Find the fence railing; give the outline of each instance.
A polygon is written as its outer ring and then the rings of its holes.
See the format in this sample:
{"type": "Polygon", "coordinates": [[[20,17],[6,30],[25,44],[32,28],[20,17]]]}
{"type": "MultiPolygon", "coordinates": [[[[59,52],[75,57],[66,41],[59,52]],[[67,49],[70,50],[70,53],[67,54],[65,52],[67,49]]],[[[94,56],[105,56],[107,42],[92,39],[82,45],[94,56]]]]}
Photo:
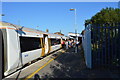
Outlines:
{"type": "Polygon", "coordinates": [[[120,24],[116,23],[118,24],[110,24],[112,25],[108,24],[99,25],[97,24],[89,25],[85,28],[85,32],[83,38],[83,45],[85,56],[86,63],[87,61],[88,63],[88,61],[92,63],[90,65],[87,63],[85,64],[90,68],[89,66],[94,67],[101,66],[112,67],[110,66],[119,67],[120,65],[120,24]],[[88,56],[88,55],[92,55],[90,56],[91,58],[89,59],[88,56]],[[90,59],[92,60],[90,61],[89,61],[90,59]]]}

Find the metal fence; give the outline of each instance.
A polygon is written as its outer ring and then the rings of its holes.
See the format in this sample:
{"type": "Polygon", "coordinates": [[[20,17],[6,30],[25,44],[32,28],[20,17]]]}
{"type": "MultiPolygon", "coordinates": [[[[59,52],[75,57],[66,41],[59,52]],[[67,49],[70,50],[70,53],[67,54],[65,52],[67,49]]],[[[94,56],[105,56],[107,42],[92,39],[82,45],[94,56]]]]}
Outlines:
{"type": "Polygon", "coordinates": [[[91,49],[91,26],[85,28],[85,32],[82,38],[82,43],[84,51],[84,55],[86,64],[88,68],[92,68],[92,62],[91,49]]]}
{"type": "MultiPolygon", "coordinates": [[[[120,24],[113,24],[109,25],[107,24],[99,25],[94,24],[92,25],[88,25],[85,30],[84,37],[82,38],[86,37],[86,39],[83,39],[83,45],[85,56],[89,54],[90,55],[91,53],[91,67],[101,67],[99,66],[106,67],[120,67],[120,24]],[[88,47],[92,48],[91,49],[91,50],[87,48],[88,47]],[[90,45],[89,43],[90,41],[90,45]],[[87,41],[89,42],[86,42],[87,41]]],[[[85,57],[85,60],[88,61],[88,59],[89,58],[85,57]]],[[[87,62],[88,67],[90,68],[88,64],[87,62]]]]}

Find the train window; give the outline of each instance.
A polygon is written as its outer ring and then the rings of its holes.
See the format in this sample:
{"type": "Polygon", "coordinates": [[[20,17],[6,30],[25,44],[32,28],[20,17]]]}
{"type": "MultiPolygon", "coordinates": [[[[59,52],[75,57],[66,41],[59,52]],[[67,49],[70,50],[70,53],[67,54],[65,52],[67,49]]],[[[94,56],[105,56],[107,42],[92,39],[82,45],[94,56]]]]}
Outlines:
{"type": "Polygon", "coordinates": [[[40,49],[41,47],[41,45],[40,38],[30,37],[20,37],[20,40],[21,52],[32,51],[30,50],[40,49]]]}
{"type": "Polygon", "coordinates": [[[61,44],[61,40],[59,39],[51,39],[51,46],[59,44],[61,44]]]}

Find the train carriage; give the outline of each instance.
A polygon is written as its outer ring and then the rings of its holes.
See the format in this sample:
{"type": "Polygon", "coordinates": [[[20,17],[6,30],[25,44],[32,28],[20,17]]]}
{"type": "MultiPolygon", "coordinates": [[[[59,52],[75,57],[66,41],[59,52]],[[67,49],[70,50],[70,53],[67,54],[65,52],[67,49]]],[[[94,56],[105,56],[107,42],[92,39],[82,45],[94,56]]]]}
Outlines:
{"type": "Polygon", "coordinates": [[[19,26],[4,22],[0,22],[0,54],[1,58],[2,62],[1,60],[2,65],[0,66],[2,71],[3,76],[6,76],[14,72],[18,69],[22,67],[24,65],[32,61],[48,54],[52,52],[61,48],[61,44],[62,38],[64,36],[62,36],[55,34],[50,33],[37,30],[23,27],[19,26]]]}

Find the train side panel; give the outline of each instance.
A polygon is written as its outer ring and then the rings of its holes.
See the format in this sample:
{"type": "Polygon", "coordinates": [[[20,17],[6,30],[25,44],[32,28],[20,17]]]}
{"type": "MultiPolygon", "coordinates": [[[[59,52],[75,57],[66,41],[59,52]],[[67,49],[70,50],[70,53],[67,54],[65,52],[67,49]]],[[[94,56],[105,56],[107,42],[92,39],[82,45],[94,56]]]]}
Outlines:
{"type": "Polygon", "coordinates": [[[57,50],[61,48],[61,39],[59,38],[51,38],[50,41],[51,39],[50,43],[51,42],[50,52],[56,51],[57,50]]]}
{"type": "Polygon", "coordinates": [[[49,52],[52,52],[61,48],[61,44],[59,44],[57,45],[51,46],[51,51],[49,52]]]}
{"type": "Polygon", "coordinates": [[[42,45],[41,38],[43,38],[43,35],[42,34],[38,36],[35,36],[39,34],[37,34],[27,35],[30,33],[26,33],[26,35],[22,36],[20,36],[20,45],[22,57],[23,65],[36,59],[40,57],[41,57],[42,53],[42,49],[43,51],[42,47],[41,43],[42,45]]]}
{"type": "Polygon", "coordinates": [[[22,53],[22,56],[23,64],[25,64],[32,61],[33,60],[34,60],[40,57],[42,52],[42,49],[39,49],[35,50],[22,53]]]}
{"type": "Polygon", "coordinates": [[[10,29],[6,29],[7,33],[7,58],[8,66],[7,71],[3,74],[5,75],[9,74],[11,72],[15,71],[17,68],[18,67],[21,65],[20,62],[21,64],[20,60],[21,62],[20,57],[20,53],[19,42],[19,38],[17,37],[18,35],[16,31],[17,30],[10,29]]]}
{"type": "Polygon", "coordinates": [[[0,30],[0,80],[2,80],[3,76],[4,69],[3,71],[4,67],[3,69],[4,64],[3,66],[4,59],[3,61],[4,58],[3,49],[3,35],[1,29],[0,30]]]}

